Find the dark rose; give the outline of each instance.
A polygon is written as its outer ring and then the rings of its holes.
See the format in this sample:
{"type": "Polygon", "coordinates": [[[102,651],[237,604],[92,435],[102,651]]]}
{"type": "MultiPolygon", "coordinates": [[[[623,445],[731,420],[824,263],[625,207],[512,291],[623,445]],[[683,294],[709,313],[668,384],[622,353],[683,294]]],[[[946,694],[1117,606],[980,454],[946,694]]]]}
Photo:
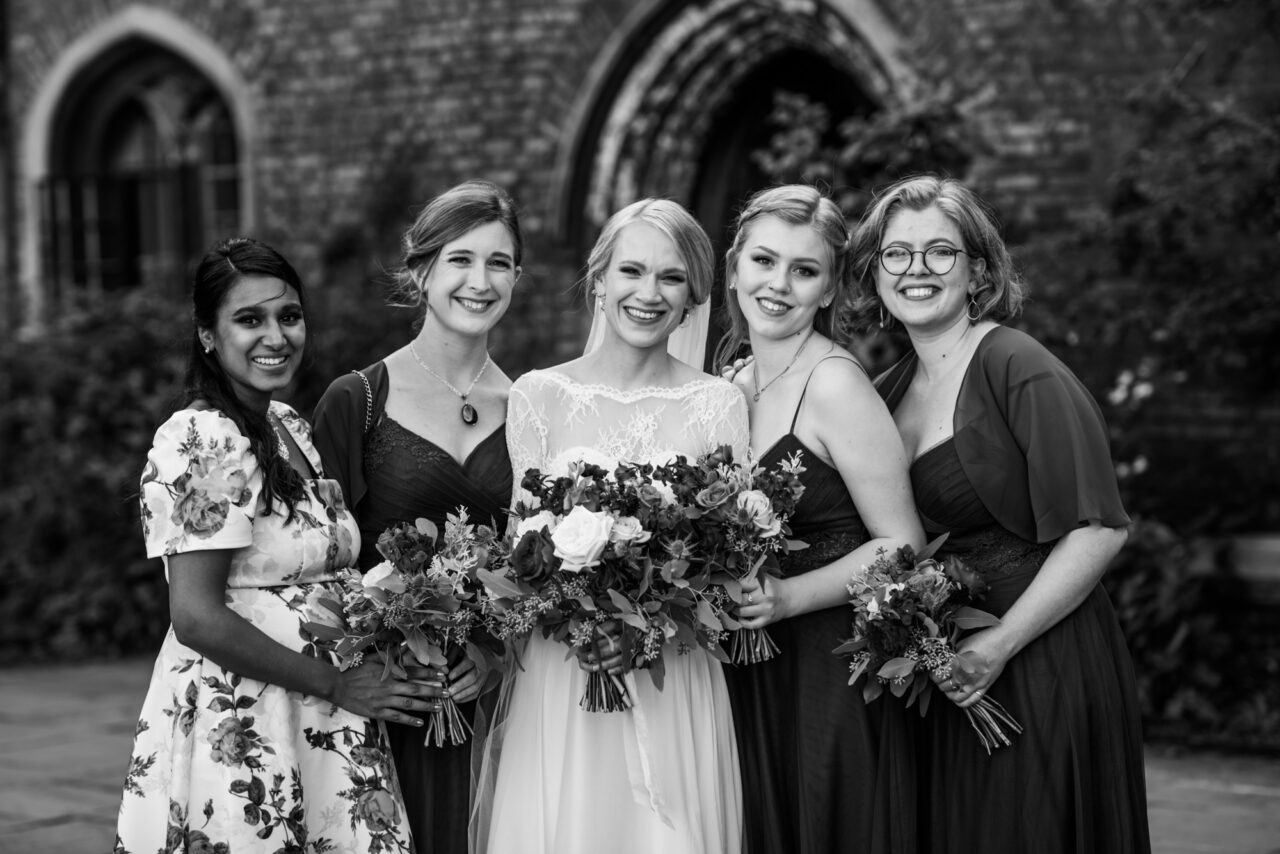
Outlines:
{"type": "Polygon", "coordinates": [[[556,568],[555,545],[545,527],[537,530],[528,530],[512,549],[511,562],[519,578],[532,585],[538,586],[545,582],[556,568]]]}
{"type": "Polygon", "coordinates": [[[715,467],[723,464],[728,465],[733,463],[733,450],[731,445],[721,445],[714,451],[707,456],[705,460],[706,465],[710,467],[715,467]]]}
{"type": "Polygon", "coordinates": [[[235,717],[227,717],[209,734],[208,740],[213,747],[212,755],[213,761],[235,767],[240,766],[252,747],[252,743],[246,734],[240,720],[235,717]]]}
{"type": "Polygon", "coordinates": [[[385,832],[397,825],[400,819],[398,806],[394,797],[383,789],[365,789],[357,795],[353,811],[356,818],[361,821],[375,834],[385,832]]]}
{"type": "Polygon", "coordinates": [[[208,538],[222,529],[226,521],[230,503],[225,500],[214,502],[204,489],[191,489],[177,502],[171,515],[171,521],[182,526],[185,532],[200,538],[208,538]]]}
{"type": "Polygon", "coordinates": [[[987,583],[981,574],[967,566],[958,558],[952,555],[947,557],[943,560],[944,571],[948,577],[965,588],[971,597],[981,596],[987,590],[987,583]]]}
{"type": "Polygon", "coordinates": [[[698,492],[695,497],[696,504],[707,509],[713,509],[724,504],[733,493],[733,488],[726,482],[717,480],[698,492]]]}

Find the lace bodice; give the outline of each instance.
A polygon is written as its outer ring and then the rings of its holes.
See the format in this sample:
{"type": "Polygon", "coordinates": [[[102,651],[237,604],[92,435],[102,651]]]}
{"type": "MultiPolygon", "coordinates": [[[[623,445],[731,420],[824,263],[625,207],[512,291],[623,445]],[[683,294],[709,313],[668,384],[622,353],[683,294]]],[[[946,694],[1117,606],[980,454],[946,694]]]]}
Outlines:
{"type": "Polygon", "coordinates": [[[626,391],[603,385],[580,383],[554,370],[528,372],[513,384],[508,405],[507,436],[517,492],[525,470],[536,467],[547,474],[562,474],[570,463],[581,459],[610,468],[620,462],[662,462],[681,454],[694,458],[724,444],[732,445],[736,459],[745,459],[749,443],[747,409],[741,391],[725,380],[708,376],[677,387],[649,387],[626,391]]]}

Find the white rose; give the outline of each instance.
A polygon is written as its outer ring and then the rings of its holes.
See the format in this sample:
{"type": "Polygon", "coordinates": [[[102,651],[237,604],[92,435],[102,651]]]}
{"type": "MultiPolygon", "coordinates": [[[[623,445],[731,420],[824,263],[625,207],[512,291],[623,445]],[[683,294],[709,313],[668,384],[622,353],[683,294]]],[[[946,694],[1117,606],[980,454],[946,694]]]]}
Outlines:
{"type": "Polygon", "coordinates": [[[556,528],[556,516],[550,510],[542,510],[536,514],[519,521],[515,529],[514,537],[517,542],[529,531],[537,531],[545,527],[552,533],[556,528]]]}
{"type": "Polygon", "coordinates": [[[574,572],[596,565],[609,541],[614,519],[606,512],[592,512],[581,506],[575,506],[551,535],[555,548],[555,556],[561,558],[563,570],[574,572]]]}
{"type": "Polygon", "coordinates": [[[368,571],[363,577],[363,585],[366,590],[377,589],[390,593],[404,593],[407,584],[401,574],[390,561],[383,561],[368,571]]]}
{"type": "Polygon", "coordinates": [[[647,542],[651,537],[651,533],[645,530],[639,520],[633,516],[620,516],[614,522],[610,537],[611,541],[622,543],[634,542],[641,544],[647,542]]]}
{"type": "Polygon", "coordinates": [[[747,490],[738,495],[736,505],[739,513],[749,519],[761,532],[762,536],[767,537],[777,536],[781,530],[781,522],[774,514],[768,497],[758,490],[747,490]]]}

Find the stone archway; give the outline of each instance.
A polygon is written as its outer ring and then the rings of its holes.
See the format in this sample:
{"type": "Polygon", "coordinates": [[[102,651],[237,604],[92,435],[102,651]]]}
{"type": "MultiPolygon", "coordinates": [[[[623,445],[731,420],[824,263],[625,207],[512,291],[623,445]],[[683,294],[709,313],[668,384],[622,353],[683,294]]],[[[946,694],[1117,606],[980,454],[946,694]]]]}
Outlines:
{"type": "Polygon", "coordinates": [[[870,5],[857,0],[706,0],[692,3],[658,2],[635,14],[615,37],[616,51],[604,54],[589,78],[588,104],[580,104],[558,218],[571,245],[583,246],[613,210],[643,196],[665,196],[686,204],[698,215],[721,250],[726,224],[745,194],[761,186],[746,157],[763,126],[773,88],[792,88],[832,105],[836,116],[864,113],[900,100],[910,78],[895,59],[896,37],[870,5]]]}

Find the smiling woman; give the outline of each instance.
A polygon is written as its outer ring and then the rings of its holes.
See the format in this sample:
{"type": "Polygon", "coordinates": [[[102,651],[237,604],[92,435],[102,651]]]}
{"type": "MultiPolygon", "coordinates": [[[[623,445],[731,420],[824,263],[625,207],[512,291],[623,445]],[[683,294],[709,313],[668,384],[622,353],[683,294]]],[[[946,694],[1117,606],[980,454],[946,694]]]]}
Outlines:
{"type": "Polygon", "coordinates": [[[381,665],[372,663],[344,670],[316,646],[302,602],[319,593],[337,596],[337,572],[354,560],[359,535],[335,482],[325,479],[306,424],[290,407],[270,399],[293,378],[305,347],[302,282],[290,264],[271,248],[250,239],[232,239],[213,248],[197,267],[193,291],[193,329],[182,407],[158,429],[141,480],[141,514],[148,556],[165,560],[172,624],[160,650],[138,726],[118,820],[117,854],[172,849],[177,838],[183,850],[258,850],[267,836],[289,849],[323,837],[347,850],[369,852],[412,850],[379,719],[421,723],[413,714],[434,707],[433,688],[396,678],[382,680],[381,665]]]}
{"type": "Polygon", "coordinates": [[[1122,506],[1100,408],[1072,372],[1033,338],[1000,324],[1015,315],[1024,294],[993,214],[975,194],[955,180],[924,176],[896,183],[879,194],[852,240],[862,318],[903,324],[913,351],[877,381],[907,451],[916,504],[930,538],[947,534],[945,549],[979,573],[989,586],[982,607],[1001,619],[998,625],[970,632],[958,644],[966,663],[937,681],[948,701],[931,705],[924,723],[923,850],[946,854],[994,851],[1146,853],[1149,849],[1140,721],[1133,670],[1114,611],[1099,581],[1125,540],[1128,518],[1122,506]],[[1024,726],[1014,743],[989,756],[971,732],[964,712],[987,696],[999,703],[1024,726]]]}
{"type": "MultiPolygon", "coordinates": [[[[410,343],[370,366],[332,381],[315,410],[316,443],[327,470],[338,480],[357,519],[362,538],[359,565],[367,571],[382,559],[376,548],[379,535],[394,524],[426,517],[443,530],[447,516],[464,507],[472,522],[497,526],[505,516],[512,475],[504,425],[510,380],[488,356],[489,336],[509,307],[520,273],[522,238],[514,203],[500,187],[484,182],[466,182],[430,200],[403,235],[403,265],[396,275],[396,304],[420,310],[417,334],[410,343]]],[[[470,744],[426,747],[420,729],[393,724],[388,728],[398,779],[412,810],[408,816],[418,851],[455,852],[467,850],[470,780],[470,744]]],[[[474,701],[482,685],[465,656],[436,676],[472,723],[480,710],[474,701]]]]}

